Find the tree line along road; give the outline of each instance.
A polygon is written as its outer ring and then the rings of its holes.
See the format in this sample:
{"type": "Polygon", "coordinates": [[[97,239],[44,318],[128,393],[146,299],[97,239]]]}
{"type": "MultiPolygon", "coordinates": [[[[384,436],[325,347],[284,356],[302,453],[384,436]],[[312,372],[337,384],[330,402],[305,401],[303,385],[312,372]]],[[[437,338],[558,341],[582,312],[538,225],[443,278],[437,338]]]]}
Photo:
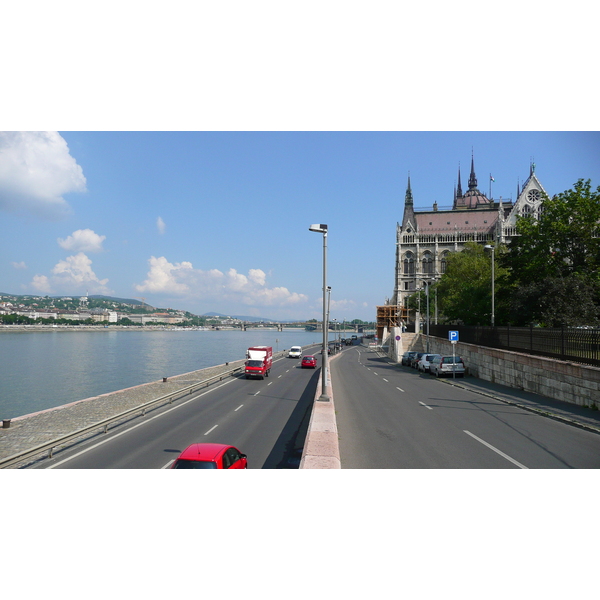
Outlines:
{"type": "Polygon", "coordinates": [[[363,347],[353,347],[331,362],[331,370],[342,468],[367,469],[403,468],[474,469],[519,468],[523,469],[600,468],[600,435],[568,425],[456,386],[409,368],[395,365],[363,347]]]}

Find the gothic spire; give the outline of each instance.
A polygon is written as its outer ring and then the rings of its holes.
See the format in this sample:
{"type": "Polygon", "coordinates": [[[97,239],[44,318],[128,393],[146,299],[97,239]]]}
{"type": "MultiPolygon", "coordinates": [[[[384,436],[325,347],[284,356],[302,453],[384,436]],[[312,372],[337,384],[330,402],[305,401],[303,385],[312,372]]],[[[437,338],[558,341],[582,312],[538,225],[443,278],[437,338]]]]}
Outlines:
{"type": "Polygon", "coordinates": [[[472,153],[471,170],[469,181],[469,190],[473,190],[477,189],[477,180],[475,175],[474,166],[474,160],[473,155],[472,153]]]}
{"type": "Polygon", "coordinates": [[[406,191],[405,200],[405,205],[408,204],[412,205],[413,203],[413,199],[410,181],[410,173],[408,176],[408,186],[406,191]]]}
{"type": "Polygon", "coordinates": [[[458,175],[458,184],[456,192],[456,197],[459,198],[463,196],[461,183],[460,170],[460,164],[459,162],[458,175]]]}

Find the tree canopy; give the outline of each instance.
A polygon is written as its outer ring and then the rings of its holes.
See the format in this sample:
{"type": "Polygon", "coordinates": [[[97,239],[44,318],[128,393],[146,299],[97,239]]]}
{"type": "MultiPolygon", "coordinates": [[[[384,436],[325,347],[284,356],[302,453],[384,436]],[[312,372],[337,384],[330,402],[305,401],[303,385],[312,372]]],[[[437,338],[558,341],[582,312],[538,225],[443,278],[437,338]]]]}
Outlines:
{"type": "Polygon", "coordinates": [[[508,270],[501,279],[500,298],[508,304],[510,312],[509,319],[513,324],[524,325],[534,322],[549,326],[571,325],[597,325],[600,321],[600,188],[592,189],[590,180],[585,181],[580,178],[573,188],[551,198],[545,197],[543,204],[543,210],[537,218],[530,215],[517,219],[517,235],[513,239],[506,254],[501,257],[501,264],[508,270]]]}
{"type": "MultiPolygon", "coordinates": [[[[437,286],[438,304],[438,310],[443,316],[443,320],[450,322],[461,322],[467,325],[491,325],[492,295],[492,254],[486,251],[482,245],[471,242],[466,244],[465,249],[461,252],[452,254],[448,257],[446,271],[437,286]]],[[[496,281],[504,274],[505,269],[496,264],[494,275],[496,281]]],[[[503,311],[501,306],[496,306],[496,314],[503,311]]],[[[497,248],[493,254],[498,254],[501,249],[497,248]]]]}

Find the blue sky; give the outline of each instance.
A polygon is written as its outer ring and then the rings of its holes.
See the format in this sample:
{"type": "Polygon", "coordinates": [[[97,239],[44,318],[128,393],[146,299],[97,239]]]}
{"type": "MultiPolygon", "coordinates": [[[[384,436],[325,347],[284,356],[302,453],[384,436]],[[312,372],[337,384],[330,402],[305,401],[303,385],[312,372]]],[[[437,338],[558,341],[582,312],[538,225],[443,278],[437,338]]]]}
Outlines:
{"type": "Polygon", "coordinates": [[[3,73],[0,150],[0,292],[59,295],[103,294],[142,298],[156,306],[284,319],[318,318],[321,314],[322,236],[307,231],[311,223],[328,223],[328,260],[332,318],[370,320],[393,291],[396,222],[401,220],[408,172],[417,208],[450,205],[460,162],[464,189],[473,152],[480,190],[488,194],[490,172],[495,179],[492,196],[514,200],[518,183],[527,178],[531,160],[548,194],[562,192],[583,177],[600,186],[600,118],[589,74],[595,73],[596,35],[588,4],[575,0],[567,11],[539,11],[537,3],[508,2],[501,11],[465,2],[418,5],[381,1],[365,6],[346,2],[306,2],[299,6],[258,0],[217,4],[182,1],[169,10],[135,2],[107,3],[101,12],[72,3],[10,6],[3,15],[7,24],[0,46],[10,58],[3,73]]]}
{"type": "Polygon", "coordinates": [[[463,187],[468,179],[472,148],[479,188],[488,195],[490,173],[494,176],[493,197],[515,200],[517,185],[526,179],[532,159],[539,179],[550,195],[569,189],[578,178],[592,178],[592,185],[600,185],[600,134],[593,132],[78,132],[3,134],[0,138],[0,237],[1,241],[0,292],[59,295],[104,294],[125,297],[143,297],[153,306],[179,308],[199,314],[210,311],[285,319],[317,318],[321,315],[322,236],[307,230],[311,223],[328,223],[328,283],[332,287],[331,318],[373,320],[376,306],[384,303],[393,291],[396,222],[402,218],[408,172],[417,208],[451,205],[460,161],[463,187]]]}

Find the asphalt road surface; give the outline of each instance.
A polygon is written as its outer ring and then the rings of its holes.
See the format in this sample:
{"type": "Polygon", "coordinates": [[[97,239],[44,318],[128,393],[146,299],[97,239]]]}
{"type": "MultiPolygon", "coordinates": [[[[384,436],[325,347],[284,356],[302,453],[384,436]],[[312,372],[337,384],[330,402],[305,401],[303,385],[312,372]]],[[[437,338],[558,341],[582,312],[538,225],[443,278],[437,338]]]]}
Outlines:
{"type": "Polygon", "coordinates": [[[449,384],[447,380],[440,380],[407,367],[396,366],[363,347],[352,347],[330,362],[342,468],[369,469],[409,468],[466,469],[517,469],[600,468],[600,435],[559,422],[449,384]]]}
{"type": "MultiPolygon", "coordinates": [[[[270,376],[262,380],[241,377],[231,378],[202,390],[186,399],[148,413],[91,440],[55,455],[53,459],[43,461],[36,468],[99,469],[152,469],[169,468],[179,453],[192,443],[209,442],[232,444],[248,455],[248,468],[260,469],[279,468],[290,468],[289,460],[295,448],[303,445],[302,429],[306,427],[313,401],[320,369],[301,369],[301,359],[284,358],[274,362],[270,376]]],[[[321,357],[315,351],[319,367],[321,357]]]]}

